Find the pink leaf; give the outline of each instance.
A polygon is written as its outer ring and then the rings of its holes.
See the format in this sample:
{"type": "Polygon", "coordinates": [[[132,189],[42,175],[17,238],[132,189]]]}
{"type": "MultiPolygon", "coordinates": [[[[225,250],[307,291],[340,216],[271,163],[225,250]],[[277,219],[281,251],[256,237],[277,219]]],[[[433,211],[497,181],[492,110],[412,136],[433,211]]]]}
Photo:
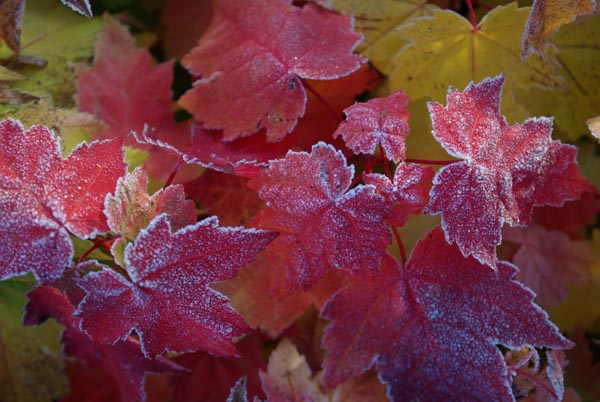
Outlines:
{"type": "Polygon", "coordinates": [[[457,246],[446,243],[442,230],[435,228],[416,245],[404,270],[391,255],[384,259],[379,273],[373,277],[357,278],[337,294],[325,305],[321,315],[332,322],[326,327],[322,345],[327,351],[323,366],[325,371],[324,380],[330,386],[340,383],[352,375],[357,376],[376,363],[381,379],[388,385],[388,395],[395,401],[411,401],[417,398],[422,401],[465,400],[513,401],[506,362],[497,345],[518,348],[529,345],[539,348],[564,349],[573,345],[564,338],[540,308],[532,303],[533,293],[512,279],[517,269],[509,263],[499,262],[496,273],[472,258],[464,258],[457,246]]]}
{"type": "Polygon", "coordinates": [[[211,25],[200,40],[199,45],[181,61],[193,73],[202,77],[180,100],[180,104],[189,111],[209,129],[224,129],[224,139],[229,140],[252,134],[264,127],[269,141],[279,141],[295,127],[298,118],[305,114],[306,94],[300,79],[334,79],[357,70],[363,62],[362,57],[351,53],[361,36],[352,31],[352,19],[311,4],[298,8],[292,5],[290,0],[258,0],[250,2],[241,0],[224,0],[216,3],[211,25]]]}
{"type": "Polygon", "coordinates": [[[550,205],[559,206],[568,200],[577,198],[586,191],[594,191],[593,187],[580,173],[575,159],[577,151],[575,147],[551,140],[552,120],[548,118],[529,119],[525,123],[508,126],[504,117],[499,114],[501,92],[505,77],[501,75],[475,84],[471,82],[462,93],[452,88],[448,91],[447,107],[434,103],[429,103],[429,110],[432,117],[435,137],[451,155],[464,160],[442,168],[435,177],[430,202],[425,209],[425,213],[442,214],[442,224],[448,241],[456,243],[465,256],[473,256],[480,262],[496,268],[496,245],[501,241],[501,227],[505,221],[512,226],[529,224],[533,206],[550,205]]]}
{"type": "Polygon", "coordinates": [[[280,232],[279,237],[266,249],[271,258],[277,259],[285,255],[283,263],[275,265],[284,272],[285,283],[280,284],[276,291],[281,296],[292,293],[299,286],[307,290],[323,276],[330,266],[349,271],[374,271],[378,269],[379,261],[391,239],[385,220],[391,213],[383,198],[375,193],[373,186],[360,186],[350,189],[354,171],[353,166],[347,166],[343,153],[322,142],[314,145],[311,153],[289,151],[285,159],[270,161],[269,168],[262,171],[248,183],[269,206],[261,213],[259,227],[280,232]]]}
{"type": "Polygon", "coordinates": [[[254,262],[240,271],[238,276],[230,280],[214,285],[214,288],[230,298],[233,305],[248,324],[254,328],[259,328],[273,337],[277,337],[312,305],[318,310],[329,297],[343,285],[342,271],[331,270],[310,289],[306,291],[299,289],[287,296],[279,297],[273,294],[272,289],[278,287],[280,282],[285,281],[285,278],[279,269],[274,269],[273,259],[267,259],[266,253],[260,253],[254,262]]]}
{"type": "Polygon", "coordinates": [[[26,131],[19,122],[8,119],[0,122],[0,231],[4,240],[0,246],[0,252],[5,261],[0,269],[0,278],[4,279],[31,271],[39,282],[47,283],[60,276],[62,272],[71,262],[73,251],[68,231],[82,238],[87,238],[109,230],[102,209],[102,205],[105,195],[114,189],[118,178],[126,172],[120,141],[96,142],[79,146],[65,159],[61,157],[59,140],[44,126],[35,126],[26,131]]]}
{"type": "Polygon", "coordinates": [[[102,138],[127,138],[131,131],[142,132],[146,125],[159,131],[176,131],[176,124],[173,117],[171,96],[172,70],[172,62],[167,62],[154,66],[150,54],[147,50],[137,48],[134,39],[125,27],[106,14],[103,18],[103,26],[96,45],[93,67],[79,66],[77,70],[77,84],[78,90],[76,98],[79,109],[96,115],[108,124],[110,129],[97,135],[102,138]]]}
{"type": "Polygon", "coordinates": [[[73,316],[74,308],[62,292],[55,288],[48,286],[44,286],[33,289],[28,294],[29,301],[25,308],[24,321],[25,325],[38,325],[51,316],[55,317],[65,328],[61,336],[61,341],[64,345],[62,350],[66,355],[75,357],[91,368],[96,370],[96,375],[103,375],[110,381],[104,382],[103,393],[114,387],[116,394],[120,396],[120,400],[131,401],[145,400],[144,383],[148,373],[182,373],[185,369],[161,356],[151,359],[146,358],[142,353],[139,342],[130,337],[113,345],[107,345],[94,342],[85,334],[79,330],[80,320],[73,316]]]}
{"type": "Polygon", "coordinates": [[[192,371],[189,375],[177,376],[173,382],[175,386],[172,402],[187,402],[224,401],[229,393],[230,389],[242,375],[247,375],[248,395],[262,397],[263,393],[260,385],[259,370],[264,370],[266,366],[261,350],[260,338],[256,332],[248,335],[236,344],[240,354],[240,358],[230,358],[214,356],[206,352],[198,352],[177,357],[174,361],[192,371]]]}
{"type": "Polygon", "coordinates": [[[374,154],[377,144],[381,145],[389,159],[397,163],[405,159],[405,140],[409,130],[408,121],[410,116],[407,107],[409,99],[402,91],[397,91],[385,98],[376,98],[363,103],[357,103],[345,109],[346,120],[342,122],[334,134],[334,137],[342,136],[348,147],[355,153],[374,154]]]}
{"type": "Polygon", "coordinates": [[[365,174],[363,177],[364,182],[375,186],[378,193],[384,196],[388,204],[392,206],[393,210],[393,216],[387,220],[391,225],[398,226],[403,226],[408,219],[408,214],[420,214],[429,200],[429,193],[435,173],[432,167],[412,164],[408,165],[403,163],[397,166],[394,177],[393,182],[383,174],[365,174]]]}
{"type": "Polygon", "coordinates": [[[206,169],[199,178],[193,181],[185,183],[185,192],[198,203],[201,209],[205,211],[209,215],[215,215],[219,217],[219,221],[226,225],[244,225],[263,205],[262,201],[258,198],[257,194],[246,186],[246,179],[217,171],[206,169]]]}
{"type": "Polygon", "coordinates": [[[537,302],[545,307],[556,307],[567,295],[567,285],[572,284],[582,285],[590,280],[590,269],[595,261],[600,261],[600,256],[595,253],[588,244],[582,241],[573,241],[565,233],[554,230],[546,230],[541,226],[534,224],[529,227],[523,228],[504,228],[503,235],[505,240],[520,245],[511,262],[519,267],[520,271],[517,275],[517,279],[533,290],[537,295],[537,302]]]}
{"type": "Polygon", "coordinates": [[[274,233],[250,229],[218,227],[217,218],[209,218],[173,233],[165,214],[156,217],[138,236],[135,242],[127,246],[124,257],[131,282],[107,267],[100,271],[91,273],[77,283],[86,291],[87,295],[80,303],[75,315],[81,319],[81,328],[98,342],[113,343],[128,336],[133,329],[138,335],[145,355],[150,357],[168,351],[182,352],[204,350],[217,355],[232,356],[237,354],[232,339],[246,332],[249,328],[231,306],[227,298],[210,288],[209,284],[231,278],[237,274],[237,270],[247,264],[275,237],[274,233]]]}

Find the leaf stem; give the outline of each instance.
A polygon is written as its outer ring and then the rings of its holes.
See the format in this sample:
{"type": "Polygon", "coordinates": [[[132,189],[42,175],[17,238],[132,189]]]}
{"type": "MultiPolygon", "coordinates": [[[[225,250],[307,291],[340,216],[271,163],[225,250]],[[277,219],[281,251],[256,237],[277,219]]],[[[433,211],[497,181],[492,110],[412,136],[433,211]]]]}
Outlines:
{"type": "Polygon", "coordinates": [[[406,251],[400,235],[396,227],[395,226],[391,226],[393,233],[399,248],[401,256],[402,266],[405,267],[407,259],[406,251]]]}
{"type": "Polygon", "coordinates": [[[477,31],[477,21],[474,9],[472,0],[465,0],[466,3],[469,10],[469,13],[474,32],[477,31]]]}
{"type": "Polygon", "coordinates": [[[172,170],[170,174],[167,179],[163,188],[165,188],[172,184],[174,178],[183,165],[183,160],[180,158],[172,170]]]}
{"type": "Polygon", "coordinates": [[[405,159],[405,162],[414,163],[426,164],[433,165],[448,165],[457,162],[457,160],[436,160],[418,159],[414,159],[409,158],[405,159]]]}
{"type": "Polygon", "coordinates": [[[97,237],[91,240],[94,244],[85,252],[80,256],[75,265],[79,264],[85,260],[92,252],[99,248],[104,247],[110,254],[110,242],[121,237],[120,235],[114,235],[103,238],[97,237]]]}
{"type": "Polygon", "coordinates": [[[342,122],[342,120],[338,114],[321,95],[321,94],[316,91],[306,80],[302,79],[302,83],[307,90],[327,109],[332,116],[337,122],[338,124],[342,122]]]}

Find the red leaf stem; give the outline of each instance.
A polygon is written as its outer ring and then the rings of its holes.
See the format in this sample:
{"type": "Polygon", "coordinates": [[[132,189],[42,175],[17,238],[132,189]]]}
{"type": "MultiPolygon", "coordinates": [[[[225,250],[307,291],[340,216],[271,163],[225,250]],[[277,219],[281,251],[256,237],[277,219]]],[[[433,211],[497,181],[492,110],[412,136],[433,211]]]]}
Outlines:
{"type": "Polygon", "coordinates": [[[401,260],[403,268],[406,265],[407,257],[406,251],[400,235],[398,231],[396,226],[391,226],[393,233],[399,248],[401,256],[401,260]]]}
{"type": "Polygon", "coordinates": [[[478,30],[477,25],[477,21],[474,9],[472,0],[465,0],[466,3],[469,10],[470,19],[473,27],[473,32],[477,31],[478,30]]]}

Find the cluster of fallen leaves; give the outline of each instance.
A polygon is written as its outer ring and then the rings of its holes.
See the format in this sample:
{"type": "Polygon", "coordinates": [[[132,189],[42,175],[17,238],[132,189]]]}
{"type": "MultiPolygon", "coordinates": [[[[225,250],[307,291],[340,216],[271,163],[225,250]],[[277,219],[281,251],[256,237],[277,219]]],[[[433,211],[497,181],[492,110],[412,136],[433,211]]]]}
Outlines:
{"type": "MultiPolygon", "coordinates": [[[[600,239],[598,229],[600,170],[598,151],[600,100],[600,23],[595,1],[535,0],[531,8],[501,2],[493,7],[454,4],[416,0],[326,0],[299,2],[284,0],[172,0],[132,3],[114,15],[94,16],[87,0],[10,1],[0,4],[0,116],[11,119],[0,122],[0,232],[5,240],[0,246],[0,386],[7,401],[138,401],[268,400],[273,401],[496,400],[593,400],[600,397],[597,365],[589,347],[600,330],[600,239]],[[175,95],[171,89],[187,78],[194,82],[175,95]],[[175,109],[189,114],[176,120],[175,109]]],[[[110,1],[99,0],[91,6],[110,9],[110,1]]]]}

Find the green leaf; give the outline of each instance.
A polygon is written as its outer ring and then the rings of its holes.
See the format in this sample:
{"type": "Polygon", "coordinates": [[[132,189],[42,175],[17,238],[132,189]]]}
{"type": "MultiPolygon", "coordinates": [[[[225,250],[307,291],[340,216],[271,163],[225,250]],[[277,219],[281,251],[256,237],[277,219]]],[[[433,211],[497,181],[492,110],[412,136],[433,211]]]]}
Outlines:
{"type": "Polygon", "coordinates": [[[30,286],[25,282],[11,281],[0,282],[0,399],[4,402],[33,402],[54,400],[66,395],[68,391],[67,383],[62,370],[62,362],[59,356],[59,350],[58,337],[61,327],[53,322],[47,323],[40,327],[24,327],[21,323],[22,308],[26,300],[24,295],[30,286]]]}
{"type": "MultiPolygon", "coordinates": [[[[95,39],[100,27],[99,19],[89,19],[73,12],[55,0],[38,0],[28,2],[23,19],[23,26],[21,38],[21,61],[36,60],[42,66],[34,65],[20,64],[17,72],[28,79],[12,84],[16,88],[40,96],[51,94],[54,105],[67,106],[74,104],[73,97],[75,86],[73,63],[85,61],[92,56],[95,39]]],[[[13,52],[4,44],[0,49],[0,58],[7,58],[12,56],[13,52]]]]}

